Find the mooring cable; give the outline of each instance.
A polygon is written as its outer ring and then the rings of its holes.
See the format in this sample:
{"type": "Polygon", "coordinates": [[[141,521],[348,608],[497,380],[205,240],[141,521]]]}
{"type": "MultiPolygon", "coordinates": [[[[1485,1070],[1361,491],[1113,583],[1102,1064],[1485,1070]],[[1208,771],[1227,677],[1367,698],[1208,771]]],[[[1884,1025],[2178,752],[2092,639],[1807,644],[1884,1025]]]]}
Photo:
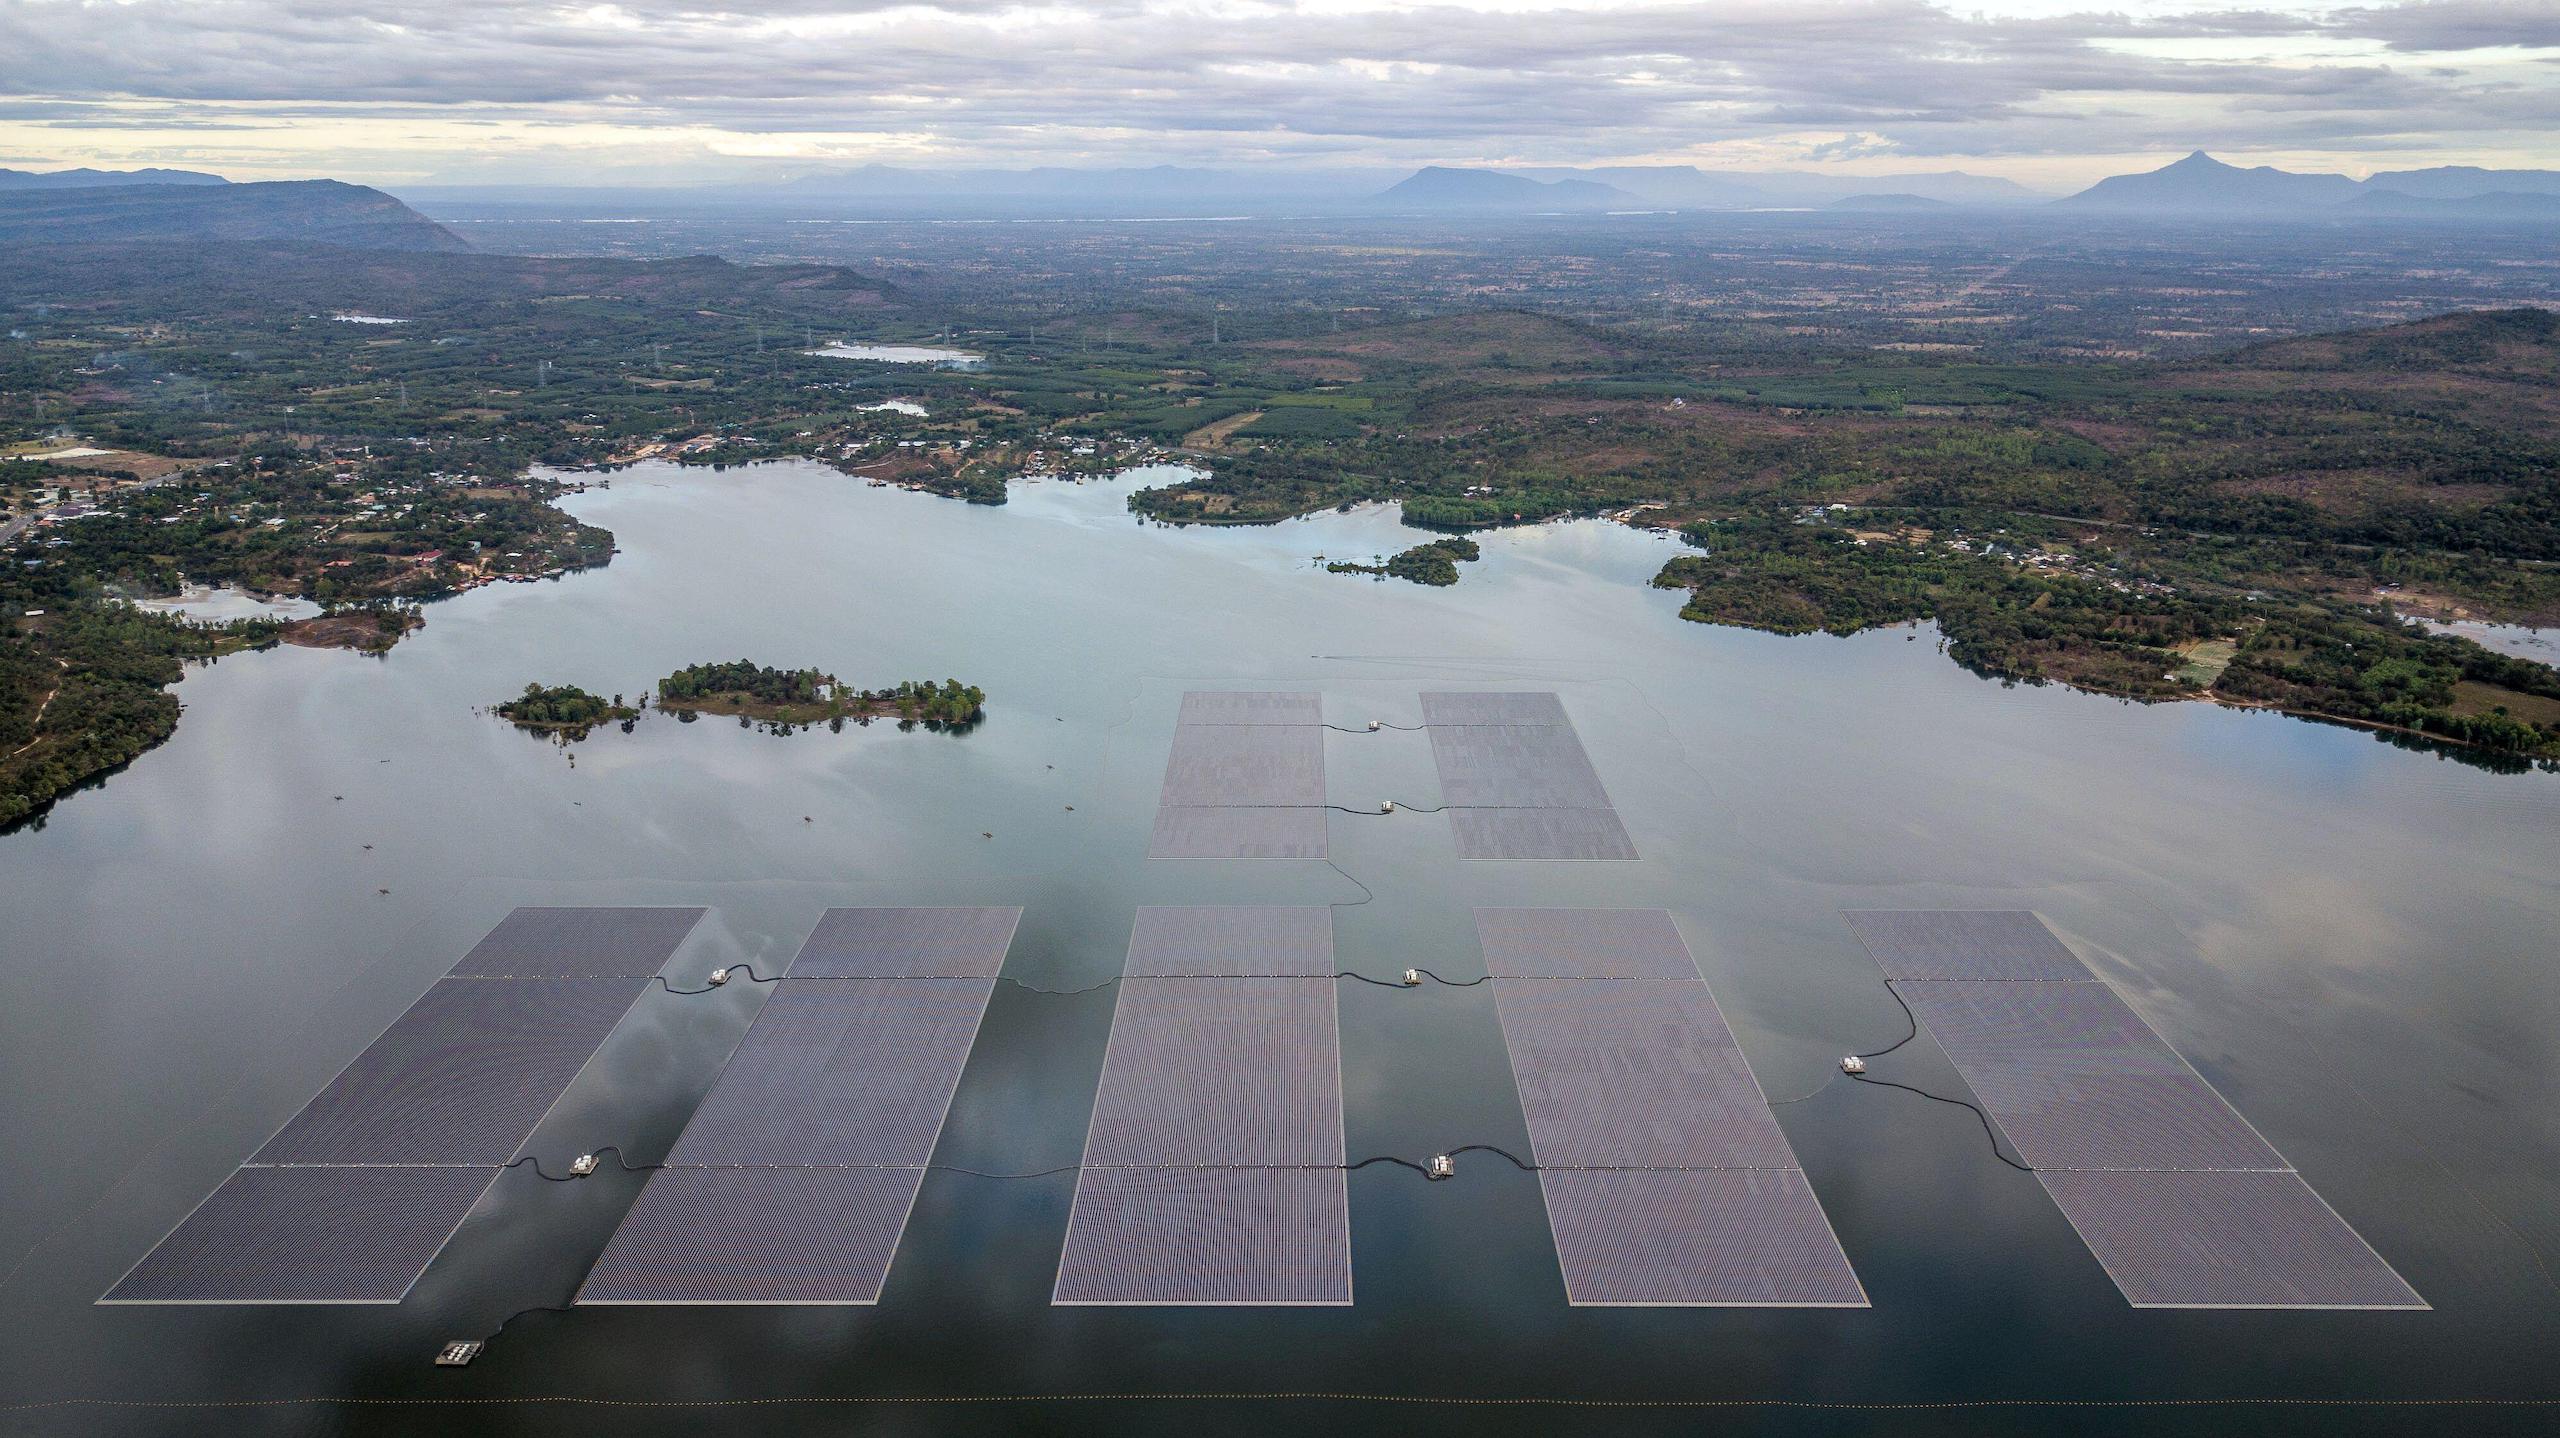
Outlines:
{"type": "Polygon", "coordinates": [[[1008,976],[998,976],[998,981],[1030,993],[1048,996],[1072,996],[1090,993],[1120,983],[1121,976],[1115,975],[1098,982],[1077,988],[1065,989],[1042,988],[1008,976]]]}
{"type": "Polygon", "coordinates": [[[759,976],[749,964],[742,963],[715,970],[716,977],[702,988],[677,989],[662,975],[653,978],[668,994],[680,996],[696,996],[716,992],[732,979],[743,975],[744,982],[757,983],[779,982],[785,975],[759,976]]]}
{"type": "MultiPolygon", "coordinates": [[[[1121,983],[1128,975],[1116,975],[1081,987],[1062,989],[1040,987],[1010,976],[998,975],[994,980],[1026,992],[1046,996],[1075,996],[1095,992],[1121,983]]],[[[1401,979],[1382,979],[1348,970],[1335,972],[1328,977],[1338,980],[1347,979],[1378,987],[1409,988],[1418,985],[1401,979]]],[[[1489,975],[1463,981],[1448,979],[1427,968],[1416,968],[1412,972],[1434,983],[1453,988],[1473,987],[1487,982],[1489,975]]],[[[662,976],[654,979],[669,993],[681,996],[700,996],[718,991],[728,980],[696,989],[674,989],[662,976]]],[[[788,979],[790,975],[758,976],[748,969],[743,981],[755,983],[778,983],[788,979]]],[[[1249,975],[1197,975],[1188,977],[1254,977],[1249,975]]],[[[733,975],[747,966],[740,965],[723,972],[733,975]]],[[[814,977],[807,981],[824,982],[814,977]]]]}
{"type": "MultiPolygon", "coordinates": [[[[501,1172],[529,1164],[537,1176],[546,1181],[558,1183],[572,1183],[591,1176],[594,1172],[584,1173],[573,1172],[563,1175],[553,1175],[543,1168],[537,1155],[523,1155],[502,1166],[501,1172]]],[[[606,1154],[612,1154],[616,1165],[624,1172],[636,1173],[660,1170],[670,1166],[663,1161],[636,1165],[627,1161],[617,1145],[607,1145],[587,1152],[582,1157],[599,1159],[606,1154]]]]}
{"type": "Polygon", "coordinates": [[[1391,730],[1401,732],[1423,732],[1428,726],[1422,725],[1406,726],[1379,721],[1371,725],[1356,728],[1323,723],[1323,728],[1337,732],[1360,734],[1391,730]]]}
{"type": "Polygon", "coordinates": [[[1859,1074],[1848,1074],[1849,1078],[1858,1083],[1901,1090],[1937,1102],[1965,1108],[1977,1117],[1990,1144],[1995,1158],[2021,1172],[2034,1173],[2035,1169],[2024,1163],[2010,1158],[2000,1148],[1998,1134],[1986,1112],[1970,1101],[1938,1095],[1909,1085],[1859,1074]]]}
{"type": "Polygon", "coordinates": [[[1893,997],[1904,1013],[1909,1027],[1905,1036],[1884,1048],[1855,1055],[1862,1059],[1878,1058],[1890,1054],[1911,1042],[1917,1037],[1919,1030],[1916,1016],[1895,989],[1892,981],[1888,978],[1884,985],[1888,994],[1893,997]]]}
{"type": "Polygon", "coordinates": [[[1445,812],[1452,807],[1482,807],[1478,806],[1419,806],[1399,801],[1388,801],[1385,807],[1375,809],[1355,807],[1330,803],[1320,806],[1326,809],[1362,817],[1391,817],[1399,813],[1435,814],[1445,812]]]}
{"type": "Polygon", "coordinates": [[[1355,901],[1336,901],[1326,905],[1329,909],[1360,906],[1372,902],[1376,896],[1369,886],[1327,857],[1321,860],[1325,865],[1362,890],[1363,898],[1355,901]]]}

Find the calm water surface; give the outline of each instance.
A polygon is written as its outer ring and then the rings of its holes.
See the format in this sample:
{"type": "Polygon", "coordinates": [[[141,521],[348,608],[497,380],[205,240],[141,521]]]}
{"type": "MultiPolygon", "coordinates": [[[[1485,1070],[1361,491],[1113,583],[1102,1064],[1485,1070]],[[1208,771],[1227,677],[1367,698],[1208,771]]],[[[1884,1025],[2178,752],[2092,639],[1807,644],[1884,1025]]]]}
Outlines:
{"type": "MultiPolygon", "coordinates": [[[[1292,1392],[1926,1403],[1991,1398],[2552,1396],[2560,1294],[2536,1253],[2560,1250],[2555,865],[2560,778],[2494,775],[2297,720],[1988,684],[1951,666],[1927,629],[1792,640],[1686,624],[1648,580],[1672,541],[1594,522],[1498,534],[1450,591],[1326,575],[1310,559],[1391,553],[1415,538],[1378,509],[1252,530],[1165,530],[1126,515],[1127,482],[1029,485],[989,510],[783,464],[722,473],[643,466],[569,503],[623,546],[606,570],[447,601],[386,659],[291,649],[228,660],[187,678],[177,739],[0,845],[0,1032],[4,1401],[591,1396],[642,1402],[922,1395],[1292,1392]],[[930,1176],[878,1309],[615,1310],[519,1317],[470,1370],[431,1370],[432,1346],[568,1296],[638,1188],[637,1175],[560,1186],[511,1172],[403,1305],[357,1309],[93,1308],[91,1301],[514,904],[686,903],[714,909],[670,973],[785,960],[829,904],[1025,905],[1010,975],[1069,988],[1115,974],[1139,904],[1332,903],[1347,966],[1481,972],[1467,911],[1478,903],[1670,907],[1771,1096],[1793,1142],[1875,1304],[1871,1311],[1569,1310],[1533,1178],[1480,1155],[1442,1185],[1381,1164],[1352,1177],[1356,1307],[1329,1311],[1053,1309],[1047,1304],[1073,1180],[930,1176]],[[2032,1179],[1995,1162],[1968,1112],[1827,1081],[1835,1055],[1899,1038],[1904,1021],[1837,911],[1872,906],[2028,906],[2043,912],[2436,1306],[2416,1315],[2133,1312],[2032,1179]],[[1334,817],[1337,864],[1143,860],[1177,696],[1187,687],[1316,687],[1335,723],[1416,722],[1419,689],[1490,684],[1560,691],[1646,858],[1640,865],[1460,864],[1439,816],[1334,817]],[[861,684],[950,675],[990,691],[989,720],[966,737],[868,728],[787,736],[654,718],[563,751],[474,710],[537,680],[631,694],[685,662],[741,657],[828,669],[861,684]]],[[[1563,1410],[1204,1401],[979,1407],[15,1409],[0,1432],[1073,1432],[2246,1432],[2549,1432],[2551,1410],[1563,1410]]],[[[1526,1141],[1487,990],[1343,988],[1349,1145],[1354,1157],[1526,1141]]],[[[1076,1160],[1110,1017],[1111,991],[1062,998],[1002,987],[963,1082],[939,1161],[1018,1172],[1076,1160]]],[[[669,1142],[763,996],[741,984],[705,997],[647,996],[533,1143],[548,1166],[607,1142],[649,1159],[669,1142]]],[[[1333,796],[1433,801],[1423,735],[1329,736],[1333,796]]],[[[1945,1093],[1963,1089],[1925,1038],[1877,1072],[1945,1093]]]]}
{"type": "Polygon", "coordinates": [[[834,342],[808,352],[820,356],[898,364],[920,364],[959,369],[975,368],[984,358],[978,353],[948,347],[858,342],[834,342]]]}

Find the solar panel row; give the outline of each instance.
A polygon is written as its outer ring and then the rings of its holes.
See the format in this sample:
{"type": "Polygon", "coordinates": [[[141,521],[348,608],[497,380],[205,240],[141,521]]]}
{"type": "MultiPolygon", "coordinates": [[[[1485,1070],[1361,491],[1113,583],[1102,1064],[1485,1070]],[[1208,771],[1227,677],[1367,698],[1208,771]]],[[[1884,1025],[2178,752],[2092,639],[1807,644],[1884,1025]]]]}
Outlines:
{"type": "Polygon", "coordinates": [[[1660,910],[1478,909],[1475,918],[1571,1303],[1589,1306],[1864,1306],[1867,1301],[1759,1086],[1668,913],[1660,910]]]}
{"type": "Polygon", "coordinates": [[[1551,693],[1479,692],[1429,692],[1421,698],[1444,804],[1449,811],[1461,859],[1634,860],[1635,850],[1558,697],[1551,693]]]}
{"type": "Polygon", "coordinates": [[[2248,1308],[2423,1308],[2427,1305],[2301,1178],[2251,1126],[2107,985],[2097,980],[2034,914],[2017,911],[1858,911],[1847,918],[1918,1022],[1926,1027],[2129,1301],[2139,1307],[2248,1308]]]}
{"type": "Polygon", "coordinates": [[[1194,691],[1185,693],[1171,747],[1148,856],[1155,858],[1323,858],[1325,850],[1324,732],[1320,696],[1313,693],[1194,691]]]}
{"type": "Polygon", "coordinates": [[[111,1289],[103,1303],[392,1303],[407,1292],[701,916],[701,908],[519,908],[508,916],[111,1289]]]}
{"type": "Polygon", "coordinates": [[[1060,1305],[1341,1305],[1351,1301],[1340,1065],[1330,910],[1322,908],[1141,909],[1130,946],[1053,1298],[1060,1305]]]}
{"type": "Polygon", "coordinates": [[[1019,919],[1018,907],[828,910],[656,1172],[580,1288],[580,1305],[839,1305],[876,1303],[1019,919]]]}

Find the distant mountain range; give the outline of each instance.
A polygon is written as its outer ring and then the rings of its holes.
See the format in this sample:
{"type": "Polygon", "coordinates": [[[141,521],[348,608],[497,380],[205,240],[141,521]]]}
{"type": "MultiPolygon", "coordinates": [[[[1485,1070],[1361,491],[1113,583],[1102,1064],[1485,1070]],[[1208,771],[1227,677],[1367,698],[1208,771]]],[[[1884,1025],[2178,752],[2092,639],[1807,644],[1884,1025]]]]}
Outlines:
{"type": "Polygon", "coordinates": [[[2523,218],[2551,215],[2560,199],[2560,172],[2543,170],[2502,171],[2463,167],[2378,173],[2361,182],[2340,174],[2288,172],[2271,167],[2240,168],[2198,151],[2157,171],[2108,178],[2058,203],[2072,209],[2126,213],[2283,218],[2360,217],[2523,218]]]}
{"type": "Polygon", "coordinates": [[[229,183],[224,177],[204,172],[156,168],[122,171],[76,168],[67,170],[39,172],[0,168],[0,191],[45,190],[152,185],[224,185],[229,183]]]}
{"type": "Polygon", "coordinates": [[[153,183],[18,188],[0,195],[0,244],[211,243],[406,251],[463,251],[470,247],[458,237],[380,190],[329,180],[237,184],[153,183]]]}
{"type": "Polygon", "coordinates": [[[1936,211],[1954,208],[1947,201],[1914,194],[1897,192],[1853,195],[1833,202],[1825,208],[1842,211],[1936,211]]]}
{"type": "Polygon", "coordinates": [[[641,217],[722,211],[924,218],[1025,217],[1148,218],[1238,215],[1488,214],[1657,209],[1815,209],[1862,194],[1907,193],[1953,205],[2032,205],[2051,198],[2005,180],[1954,172],[1881,176],[1832,176],[1799,171],[1707,172],[1692,166],[1501,169],[1433,166],[1420,170],[1149,167],[1088,169],[919,170],[874,165],[715,185],[649,186],[617,174],[596,186],[493,185],[444,180],[402,187],[403,194],[435,214],[474,219],[576,210],[641,217]]]}
{"type": "Polygon", "coordinates": [[[1693,166],[1639,166],[1580,169],[1525,169],[1509,172],[1540,180],[1578,179],[1614,186],[1647,203],[1669,208],[1755,209],[1815,209],[1856,197],[1883,193],[1904,194],[1948,204],[1974,206],[2039,204],[2051,197],[2010,181],[1956,171],[1884,175],[1834,175],[1800,171],[1706,171],[1693,166]]]}
{"type": "MultiPolygon", "coordinates": [[[[2058,202],[2008,180],[1957,171],[1841,176],[1803,171],[1706,171],[1690,165],[1503,169],[1433,166],[1402,176],[1378,170],[1217,169],[1165,166],[1107,169],[917,170],[875,165],[711,186],[416,185],[403,191],[438,216],[477,219],[520,215],[700,216],[707,213],[952,218],[1121,218],[1444,215],[1454,217],[1653,210],[1812,210],[1933,214],[1996,208],[2130,216],[2531,223],[2560,219],[2560,171],[2450,167],[2378,173],[2366,178],[2232,166],[2199,151],[2156,171],[2111,177],[2058,202]]],[[[463,249],[462,240],[380,190],[325,181],[236,184],[193,170],[47,171],[0,170],[0,237],[67,238],[84,225],[95,239],[245,239],[392,249],[463,249]]]]}
{"type": "Polygon", "coordinates": [[[1381,205],[1442,210],[1545,211],[1603,210],[1644,205],[1640,196],[1614,186],[1586,179],[1540,180],[1496,171],[1428,166],[1376,196],[1381,205]]]}

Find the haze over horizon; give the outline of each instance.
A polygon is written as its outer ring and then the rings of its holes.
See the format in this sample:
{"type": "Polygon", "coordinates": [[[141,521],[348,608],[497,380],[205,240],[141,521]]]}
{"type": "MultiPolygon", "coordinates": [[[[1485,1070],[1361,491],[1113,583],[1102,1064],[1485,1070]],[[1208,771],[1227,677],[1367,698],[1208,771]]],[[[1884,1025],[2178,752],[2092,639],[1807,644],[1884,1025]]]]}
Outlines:
{"type": "Polygon", "coordinates": [[[182,167],[253,179],[327,175],[373,183],[637,184],[748,181],[871,164],[932,168],[1191,166],[1393,170],[1436,164],[1509,168],[1642,164],[1874,174],[1961,169],[2057,192],[2203,148],[2236,164],[2361,174],[2451,164],[2533,168],[2560,165],[2560,33],[2546,0],[2271,1],[2249,10],[2158,0],[2099,7],[2062,0],[1850,0],[1734,5],[1457,0],[1411,8],[1373,0],[1136,0],[1058,4],[770,0],[723,9],[659,0],[581,6],[478,0],[427,8],[375,0],[139,0],[112,6],[17,0],[0,9],[0,45],[20,58],[0,114],[0,167],[182,167]]]}

